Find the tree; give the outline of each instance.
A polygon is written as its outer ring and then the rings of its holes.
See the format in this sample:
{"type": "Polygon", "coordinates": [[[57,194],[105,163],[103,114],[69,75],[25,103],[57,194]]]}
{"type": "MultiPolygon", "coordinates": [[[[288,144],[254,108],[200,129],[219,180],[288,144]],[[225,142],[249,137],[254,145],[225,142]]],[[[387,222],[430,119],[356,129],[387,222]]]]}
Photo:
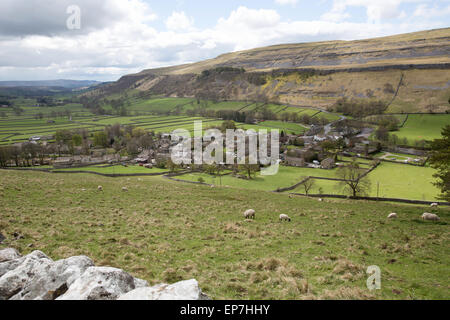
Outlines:
{"type": "Polygon", "coordinates": [[[443,200],[450,201],[450,125],[448,125],[442,130],[442,139],[436,139],[431,142],[432,154],[429,161],[432,167],[439,171],[433,176],[439,180],[434,183],[441,190],[441,194],[439,198],[443,200]]]}
{"type": "Polygon", "coordinates": [[[303,186],[306,195],[309,195],[309,193],[312,188],[315,184],[315,179],[313,179],[309,177],[303,177],[303,183],[301,185],[303,186]]]}
{"type": "Polygon", "coordinates": [[[166,163],[166,167],[171,171],[169,172],[173,173],[178,169],[178,165],[177,165],[170,159],[169,158],[167,162],[166,163]]]}
{"type": "Polygon", "coordinates": [[[6,167],[7,165],[7,163],[11,157],[10,147],[6,146],[4,147],[0,147],[0,167],[6,167]]]}
{"type": "Polygon", "coordinates": [[[108,145],[108,139],[107,135],[105,131],[99,131],[94,134],[94,143],[96,146],[107,147],[108,145]]]}
{"type": "Polygon", "coordinates": [[[249,159],[247,156],[246,159],[245,164],[243,164],[239,165],[239,170],[245,173],[248,178],[248,179],[252,179],[252,175],[253,175],[259,170],[259,166],[255,164],[251,164],[249,163],[249,159]]]}
{"type": "Polygon", "coordinates": [[[74,146],[81,146],[83,141],[83,139],[81,135],[80,134],[76,134],[72,136],[72,142],[74,146]]]}
{"type": "Polygon", "coordinates": [[[370,182],[367,176],[361,177],[362,170],[359,165],[355,158],[350,164],[344,167],[340,167],[337,172],[338,178],[342,179],[341,184],[344,188],[344,190],[350,193],[354,197],[367,194],[370,189],[370,182]]]}
{"type": "Polygon", "coordinates": [[[375,133],[376,139],[380,141],[388,141],[389,139],[389,132],[387,128],[382,126],[380,126],[375,133]]]}

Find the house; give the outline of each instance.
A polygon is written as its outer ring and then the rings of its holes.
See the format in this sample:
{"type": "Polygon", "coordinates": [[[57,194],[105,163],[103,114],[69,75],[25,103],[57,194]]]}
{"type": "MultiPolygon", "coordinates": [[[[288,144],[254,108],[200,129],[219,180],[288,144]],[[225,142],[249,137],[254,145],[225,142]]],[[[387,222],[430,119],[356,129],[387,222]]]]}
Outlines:
{"type": "Polygon", "coordinates": [[[335,163],[334,159],[330,158],[327,158],[321,162],[321,168],[324,169],[332,169],[336,167],[336,163],[335,163]]]}
{"type": "Polygon", "coordinates": [[[306,166],[306,163],[304,158],[302,158],[286,156],[286,157],[285,161],[287,165],[295,167],[302,167],[306,166]]]}
{"type": "Polygon", "coordinates": [[[314,141],[318,142],[322,142],[326,140],[327,140],[327,136],[322,134],[319,134],[314,136],[314,141]]]}

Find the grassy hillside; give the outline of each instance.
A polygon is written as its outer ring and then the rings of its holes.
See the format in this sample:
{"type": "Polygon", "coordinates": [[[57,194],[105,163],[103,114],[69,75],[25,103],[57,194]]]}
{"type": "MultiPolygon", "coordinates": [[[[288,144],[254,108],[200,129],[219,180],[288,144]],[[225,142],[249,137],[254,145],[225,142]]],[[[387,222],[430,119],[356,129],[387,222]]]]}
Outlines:
{"type": "Polygon", "coordinates": [[[107,96],[127,92],[145,92],[175,97],[209,96],[221,100],[259,100],[263,98],[273,102],[303,106],[327,108],[343,97],[364,101],[379,100],[384,101],[390,113],[411,112],[427,112],[427,106],[432,105],[435,112],[444,112],[449,109],[450,87],[450,79],[447,74],[450,67],[450,28],[387,37],[355,41],[334,41],[313,43],[287,44],[225,54],[213,59],[191,64],[158,69],[145,70],[137,74],[126,76],[116,82],[89,93],[89,95],[107,96]]]}
{"type": "Polygon", "coordinates": [[[153,284],[192,278],[198,279],[201,288],[214,299],[354,299],[444,299],[448,298],[450,253],[448,227],[450,212],[448,208],[439,208],[438,212],[442,219],[440,223],[424,222],[418,217],[430,208],[398,204],[328,200],[320,203],[315,199],[300,198],[290,199],[287,195],[247,190],[212,188],[172,182],[160,177],[111,179],[90,175],[72,175],[25,172],[1,171],[0,192],[0,231],[9,238],[0,247],[15,247],[25,254],[38,249],[57,259],[77,255],[87,255],[93,258],[96,264],[120,267],[153,284]],[[380,266],[382,273],[382,291],[371,292],[366,289],[366,268],[372,265],[380,266]],[[242,212],[253,207],[257,212],[255,222],[243,221],[242,212]],[[293,219],[292,223],[279,223],[278,215],[286,212],[293,219]],[[391,212],[398,212],[400,219],[390,222],[385,218],[391,212]],[[25,239],[12,240],[13,232],[19,232],[25,239]],[[104,186],[104,192],[97,192],[97,185],[104,186]],[[130,191],[125,193],[120,190],[126,185],[130,191]]]}

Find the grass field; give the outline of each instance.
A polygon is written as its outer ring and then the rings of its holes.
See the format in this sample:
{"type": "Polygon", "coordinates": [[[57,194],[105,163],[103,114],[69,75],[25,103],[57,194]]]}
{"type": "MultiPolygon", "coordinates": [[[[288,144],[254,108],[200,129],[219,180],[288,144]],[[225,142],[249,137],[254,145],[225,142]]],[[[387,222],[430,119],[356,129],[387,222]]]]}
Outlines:
{"type": "Polygon", "coordinates": [[[436,139],[441,137],[442,130],[445,126],[450,124],[450,114],[446,115],[441,114],[437,115],[432,115],[428,114],[424,115],[420,115],[414,114],[415,115],[410,115],[403,128],[402,128],[397,132],[394,133],[400,138],[407,138],[410,143],[416,140],[431,140],[436,139]]]}
{"type": "MultiPolygon", "coordinates": [[[[7,118],[0,119],[0,145],[26,141],[33,136],[53,136],[57,130],[70,129],[85,129],[91,132],[102,130],[105,126],[117,124],[138,126],[146,130],[162,133],[169,133],[176,129],[185,129],[193,133],[193,120],[203,120],[205,128],[221,125],[222,120],[186,116],[187,110],[205,106],[204,104],[197,104],[197,100],[190,98],[164,98],[152,97],[143,99],[134,97],[127,100],[127,109],[131,115],[125,116],[100,116],[92,114],[88,109],[84,109],[80,104],[71,103],[64,106],[52,107],[36,107],[37,99],[17,99],[13,102],[25,110],[21,116],[13,115],[13,108],[4,108],[7,118]],[[72,122],[68,117],[51,117],[52,111],[59,112],[70,110],[72,122]],[[179,115],[161,115],[161,112],[172,112],[179,111],[179,115]],[[39,120],[35,119],[35,114],[42,113],[44,118],[39,120]],[[49,119],[55,123],[48,123],[49,119]]],[[[282,105],[255,103],[243,101],[227,101],[217,102],[207,101],[206,109],[216,110],[255,111],[265,107],[277,114],[284,112],[295,112],[302,115],[317,116],[324,116],[331,121],[337,120],[339,116],[318,111],[314,109],[289,107],[282,105]]],[[[267,121],[257,126],[251,125],[237,124],[240,128],[251,129],[279,129],[291,133],[300,134],[308,129],[300,124],[277,121],[267,121]]],[[[105,106],[105,109],[112,109],[112,106],[105,106]]]]}
{"type": "MultiPolygon", "coordinates": [[[[380,166],[368,175],[371,185],[368,195],[376,197],[379,182],[378,196],[388,198],[398,198],[414,200],[422,200],[435,201],[440,192],[433,184],[436,179],[432,177],[436,170],[428,167],[422,167],[383,162],[380,166]]],[[[189,181],[197,181],[201,177],[206,183],[244,189],[267,191],[274,191],[278,189],[292,186],[301,181],[303,177],[313,176],[314,177],[337,178],[337,169],[329,170],[280,166],[279,174],[272,176],[261,176],[257,174],[254,179],[250,180],[241,179],[231,176],[225,176],[220,179],[205,173],[195,173],[183,175],[177,179],[189,181]]],[[[336,194],[341,195],[345,194],[342,186],[338,181],[316,180],[310,192],[312,194],[336,194]]],[[[304,188],[301,186],[291,191],[289,191],[295,193],[305,193],[304,188]]],[[[361,163],[361,168],[368,170],[370,167],[368,163],[361,163]]],[[[351,160],[346,158],[342,160],[351,160]]]]}
{"type": "MultiPolygon", "coordinates": [[[[303,177],[312,176],[335,178],[336,176],[336,170],[328,170],[280,166],[278,174],[273,176],[262,176],[258,174],[251,180],[241,179],[230,176],[226,176],[222,177],[222,186],[254,190],[269,191],[273,191],[279,188],[283,188],[291,186],[301,181],[303,177]]],[[[194,173],[188,174],[176,178],[183,180],[192,181],[197,181],[201,177],[209,184],[220,185],[220,178],[215,178],[205,173],[194,173]]]]}
{"type": "Polygon", "coordinates": [[[215,188],[172,182],[160,177],[128,178],[107,178],[91,175],[57,175],[33,172],[0,171],[2,178],[0,182],[0,230],[7,238],[0,248],[13,247],[26,254],[34,250],[41,250],[56,260],[75,255],[88,255],[97,265],[118,267],[153,284],[196,278],[204,292],[214,299],[448,299],[450,254],[448,224],[450,220],[450,209],[439,207],[440,223],[424,222],[419,218],[429,207],[383,203],[330,200],[323,202],[301,197],[290,199],[287,195],[232,188],[215,188]],[[366,268],[372,265],[380,266],[382,273],[382,290],[370,293],[366,287],[366,268]],[[255,222],[244,222],[242,212],[250,208],[255,209],[257,213],[255,222]],[[290,214],[293,223],[279,223],[278,216],[282,213],[290,214]],[[399,220],[391,221],[385,219],[390,212],[398,212],[399,220]],[[11,235],[16,231],[25,237],[15,241],[11,235]],[[126,193],[120,191],[125,185],[131,191],[126,193]],[[99,184],[105,188],[103,192],[96,191],[99,184]]]}
{"type": "Polygon", "coordinates": [[[87,167],[77,168],[57,169],[57,171],[86,171],[99,173],[104,174],[146,174],[167,173],[170,171],[166,169],[153,168],[151,169],[146,168],[136,165],[131,165],[126,167],[121,165],[114,166],[91,166],[87,167]]]}

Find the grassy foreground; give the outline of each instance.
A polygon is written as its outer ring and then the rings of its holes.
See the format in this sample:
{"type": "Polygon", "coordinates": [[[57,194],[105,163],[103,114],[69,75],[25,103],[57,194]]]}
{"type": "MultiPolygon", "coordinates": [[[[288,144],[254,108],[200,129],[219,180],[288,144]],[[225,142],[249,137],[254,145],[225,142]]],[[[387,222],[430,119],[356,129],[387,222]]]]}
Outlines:
{"type": "Polygon", "coordinates": [[[213,188],[169,181],[161,177],[121,178],[114,179],[85,174],[73,175],[26,172],[0,171],[0,232],[8,238],[0,247],[14,247],[25,254],[37,249],[56,259],[77,255],[91,256],[97,265],[107,265],[121,268],[152,283],[173,282],[183,279],[196,278],[205,292],[214,299],[302,299],[306,298],[327,299],[448,299],[450,286],[449,208],[439,208],[440,222],[423,222],[419,216],[430,209],[426,207],[383,203],[328,200],[324,202],[301,197],[290,199],[288,195],[229,188],[213,188]],[[366,289],[366,268],[372,265],[378,265],[382,271],[382,290],[373,293],[366,289]],[[245,222],[241,213],[250,207],[257,211],[256,222],[245,222]],[[292,223],[279,223],[278,215],[286,212],[293,219],[292,223]],[[400,219],[390,222],[385,218],[391,212],[398,212],[400,219]],[[14,231],[22,234],[25,239],[13,240],[14,231]],[[97,191],[97,185],[103,185],[104,192],[97,191]],[[130,192],[120,191],[125,185],[130,192]]]}

